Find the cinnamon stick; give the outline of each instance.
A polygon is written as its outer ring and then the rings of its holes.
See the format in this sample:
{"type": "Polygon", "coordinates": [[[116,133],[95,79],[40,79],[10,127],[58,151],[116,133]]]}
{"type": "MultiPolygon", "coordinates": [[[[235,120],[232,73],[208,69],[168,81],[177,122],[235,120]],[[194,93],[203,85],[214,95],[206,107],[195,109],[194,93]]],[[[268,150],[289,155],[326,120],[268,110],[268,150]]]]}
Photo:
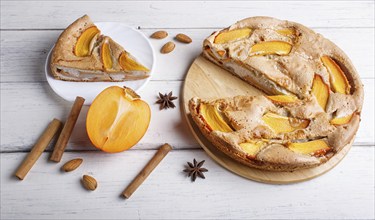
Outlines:
{"type": "Polygon", "coordinates": [[[162,147],[161,146],[155,155],[154,156],[142,170],[136,177],[127,187],[123,192],[122,195],[123,196],[127,199],[131,196],[150,174],[161,161],[168,153],[172,148],[169,144],[165,143],[162,147]]]}
{"type": "Polygon", "coordinates": [[[56,162],[60,162],[61,159],[73,130],[85,100],[84,98],[77,96],[71,110],[67,120],[63,128],[55,146],[52,154],[50,158],[50,160],[56,162]]]}
{"type": "Polygon", "coordinates": [[[15,177],[16,176],[21,180],[23,180],[28,173],[41,155],[44,151],[52,139],[59,130],[62,125],[62,122],[56,119],[53,119],[45,130],[32,149],[19,167],[15,173],[15,177]]]}

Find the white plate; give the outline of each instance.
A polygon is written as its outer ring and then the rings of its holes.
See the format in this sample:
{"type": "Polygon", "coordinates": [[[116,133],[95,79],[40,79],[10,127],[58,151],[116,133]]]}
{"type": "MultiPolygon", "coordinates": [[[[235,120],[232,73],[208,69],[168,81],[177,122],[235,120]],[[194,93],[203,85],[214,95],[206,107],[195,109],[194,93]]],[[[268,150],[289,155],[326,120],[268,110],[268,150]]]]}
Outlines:
{"type": "Polygon", "coordinates": [[[154,51],[148,39],[140,32],[131,27],[125,25],[121,23],[111,22],[99,22],[94,24],[100,29],[102,34],[109,36],[123,47],[134,56],[136,57],[138,61],[150,69],[150,77],[140,80],[117,82],[73,82],[57,80],[53,77],[50,68],[50,59],[52,48],[47,57],[45,65],[45,72],[47,80],[53,91],[66,100],[70,101],[74,101],[77,95],[85,98],[85,104],[87,105],[91,104],[94,98],[107,87],[116,85],[119,86],[126,86],[131,88],[137,92],[145,86],[150,79],[154,68],[155,68],[155,56],[154,51]]]}

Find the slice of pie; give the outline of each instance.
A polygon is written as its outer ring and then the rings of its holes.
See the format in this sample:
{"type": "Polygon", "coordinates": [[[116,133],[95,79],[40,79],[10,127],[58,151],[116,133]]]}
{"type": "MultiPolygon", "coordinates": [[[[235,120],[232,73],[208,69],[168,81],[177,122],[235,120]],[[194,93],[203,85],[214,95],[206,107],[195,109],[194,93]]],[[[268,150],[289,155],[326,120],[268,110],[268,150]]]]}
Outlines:
{"type": "Polygon", "coordinates": [[[316,166],[325,162],[349,143],[357,131],[360,119],[358,111],[351,113],[345,122],[335,123],[335,119],[321,110],[314,100],[304,101],[284,95],[272,96],[263,96],[240,96],[215,100],[202,100],[196,97],[190,100],[189,105],[191,116],[202,132],[212,144],[231,157],[246,165],[262,169],[280,171],[288,171],[316,166]]]}
{"type": "Polygon", "coordinates": [[[358,128],[363,101],[363,87],[358,74],[348,57],[334,44],[320,35],[297,23],[266,17],[253,17],[242,20],[225,29],[215,32],[203,42],[203,55],[211,61],[247,82],[263,91],[268,96],[240,96],[215,100],[203,100],[199,98],[190,99],[189,106],[192,117],[204,135],[219,149],[235,159],[249,166],[267,170],[282,171],[288,171],[316,166],[325,162],[338,152],[353,139],[358,128]]]}
{"type": "Polygon", "coordinates": [[[135,57],[128,52],[120,45],[107,36],[101,35],[100,31],[86,14],[74,22],[66,29],[63,32],[58,39],[52,52],[51,61],[50,65],[53,76],[57,79],[69,81],[85,81],[89,82],[102,81],[119,81],[143,79],[148,77],[149,69],[137,61],[135,57]]]}

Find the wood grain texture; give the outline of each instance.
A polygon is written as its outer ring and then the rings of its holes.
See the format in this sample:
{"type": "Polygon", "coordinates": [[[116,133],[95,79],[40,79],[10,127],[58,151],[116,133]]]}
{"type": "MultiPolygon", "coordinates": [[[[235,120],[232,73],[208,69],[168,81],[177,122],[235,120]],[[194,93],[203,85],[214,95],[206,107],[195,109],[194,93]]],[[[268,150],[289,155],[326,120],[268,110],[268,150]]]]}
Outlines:
{"type": "Polygon", "coordinates": [[[1,23],[1,29],[46,29],[65,28],[77,18],[87,13],[96,21],[103,21],[124,22],[135,27],[139,26],[143,28],[187,28],[226,27],[238,20],[251,16],[261,15],[297,21],[311,27],[374,27],[374,1],[313,1],[309,2],[303,1],[275,1],[271,2],[263,1],[211,1],[207,2],[195,1],[171,1],[165,2],[155,1],[98,1],[92,4],[85,1],[1,1],[1,8],[2,18],[1,23]],[[40,10],[45,7],[49,10],[40,10]]]}
{"type": "Polygon", "coordinates": [[[48,162],[48,154],[44,154],[29,174],[27,180],[21,182],[12,177],[15,168],[25,155],[24,153],[11,153],[1,154],[1,219],[21,218],[48,219],[66,219],[70,218],[89,219],[228,219],[263,219],[270,218],[301,219],[305,218],[312,219],[369,219],[374,218],[374,159],[375,147],[358,147],[352,149],[340,164],[328,173],[318,178],[302,183],[281,186],[257,183],[235,175],[213,162],[203,150],[175,151],[171,152],[140,187],[130,200],[125,200],[119,196],[124,187],[134,178],[156,151],[152,150],[142,150],[132,151],[116,154],[107,154],[102,152],[66,153],[63,158],[64,162],[77,157],[83,158],[84,162],[78,169],[70,173],[61,173],[59,165],[48,162]],[[193,184],[182,170],[188,161],[192,161],[193,157],[199,160],[206,160],[204,167],[208,169],[205,180],[198,179],[193,184]],[[99,187],[93,192],[86,191],[80,184],[80,178],[84,173],[93,176],[98,182],[99,187]]]}
{"type": "MultiPolygon", "coordinates": [[[[30,149],[51,118],[55,117],[65,122],[71,107],[72,103],[63,100],[55,94],[46,82],[41,83],[1,83],[1,151],[22,151],[30,149]],[[13,122],[17,119],[17,123],[13,122]]],[[[175,95],[179,96],[180,90],[182,83],[178,81],[152,81],[147,86],[147,88],[139,92],[142,98],[148,102],[152,112],[150,125],[147,132],[140,142],[133,148],[138,149],[155,149],[166,142],[177,148],[198,148],[199,146],[182,120],[180,109],[180,99],[175,100],[176,108],[164,110],[159,110],[159,104],[156,104],[158,92],[166,93],[172,91],[175,95]]],[[[96,150],[91,144],[87,136],[85,125],[85,120],[87,115],[88,107],[84,105],[80,114],[67,147],[70,150],[96,150]]]]}
{"type": "MultiPolygon", "coordinates": [[[[1,151],[24,151],[30,149],[51,118],[55,117],[63,121],[65,121],[70,110],[72,103],[63,100],[55,94],[46,82],[39,83],[1,83],[1,114],[2,119],[1,126],[1,151]],[[16,118],[19,123],[13,123],[16,118]]],[[[199,148],[199,146],[190,132],[184,120],[181,112],[181,96],[180,91],[182,87],[182,82],[178,81],[151,81],[144,90],[140,91],[140,96],[150,104],[152,114],[150,126],[147,132],[140,142],[133,148],[138,149],[157,149],[158,146],[166,142],[179,149],[194,148],[199,148]],[[155,104],[158,92],[166,93],[172,90],[180,99],[175,100],[176,109],[159,110],[159,105],[155,104]]],[[[374,86],[375,79],[364,79],[365,99],[360,127],[354,145],[368,145],[374,143],[374,101],[375,97],[374,86]]],[[[84,106],[75,127],[69,143],[66,149],[73,150],[96,150],[91,144],[87,136],[85,126],[85,119],[87,114],[88,106],[84,106]]]]}
{"type": "Polygon", "coordinates": [[[278,184],[287,184],[304,181],[320,176],[327,172],[337,165],[345,156],[350,149],[353,142],[354,138],[327,162],[317,167],[306,169],[298,170],[291,172],[282,172],[268,171],[251,168],[241,163],[234,160],[216,147],[205,137],[192,119],[189,107],[189,101],[194,97],[198,97],[204,100],[209,100],[227,97],[232,97],[238,95],[263,95],[265,94],[232,74],[209,61],[201,55],[195,59],[188,72],[183,87],[182,101],[183,103],[182,110],[185,115],[185,119],[188,124],[191,131],[198,142],[210,157],[218,163],[232,172],[249,179],[260,182],[278,184]]]}
{"type": "Polygon", "coordinates": [[[1,66],[0,71],[1,113],[1,135],[0,186],[1,219],[114,219],[118,218],[137,219],[259,219],[272,218],[299,219],[303,218],[318,219],[374,219],[374,143],[374,77],[374,1],[168,1],[0,1],[1,66]],[[188,68],[201,51],[202,40],[215,30],[225,27],[242,18],[257,15],[267,15],[299,22],[315,30],[333,41],[347,53],[360,73],[365,85],[365,107],[362,114],[362,121],[356,144],[340,164],[328,173],[318,178],[302,183],[283,186],[262,184],[245,179],[231,173],[211,160],[194,139],[182,118],[178,99],[176,109],[160,112],[155,102],[157,92],[170,92],[179,95],[184,77],[188,68]],[[155,75],[141,94],[151,106],[153,115],[149,131],[139,144],[127,152],[116,154],[108,154],[96,151],[87,140],[84,121],[88,107],[84,107],[68,147],[69,152],[64,155],[63,162],[79,157],[85,159],[81,167],[70,173],[60,173],[60,165],[48,162],[49,153],[44,153],[22,183],[12,175],[26,154],[18,151],[29,151],[51,118],[66,119],[71,105],[54,94],[45,81],[43,67],[47,53],[63,29],[83,13],[87,13],[96,21],[121,22],[140,29],[147,36],[156,30],[165,29],[170,33],[167,39],[150,41],[156,51],[176,34],[182,32],[192,37],[193,42],[188,45],[177,43],[174,51],[166,55],[157,54],[155,75]],[[165,142],[172,144],[174,149],[141,186],[129,201],[124,201],[119,195],[153,155],[158,147],[165,142]],[[192,184],[182,171],[187,161],[206,159],[205,167],[209,169],[206,180],[199,179],[192,184]],[[86,192],[79,183],[83,174],[93,175],[100,184],[96,192],[86,192]]]}
{"type": "MultiPolygon", "coordinates": [[[[1,59],[2,60],[1,67],[2,71],[1,82],[17,82],[21,81],[26,82],[45,81],[44,70],[44,65],[46,58],[48,52],[57,39],[62,30],[48,31],[29,31],[25,32],[13,31],[1,31],[2,42],[1,59]]],[[[156,59],[157,65],[152,80],[183,80],[186,73],[189,67],[197,55],[201,53],[202,42],[208,36],[217,29],[210,28],[208,29],[166,29],[169,34],[167,38],[160,40],[150,39],[151,42],[156,52],[156,59]],[[193,42],[187,45],[182,43],[176,42],[176,48],[171,54],[161,54],[159,51],[163,44],[170,40],[178,33],[184,33],[191,37],[193,42]]],[[[375,47],[374,42],[374,28],[355,29],[351,28],[315,28],[314,30],[336,43],[339,47],[343,49],[352,60],[361,77],[364,78],[374,78],[374,58],[374,50],[369,49],[375,47]]],[[[140,29],[146,36],[150,36],[157,29],[140,29]]]]}

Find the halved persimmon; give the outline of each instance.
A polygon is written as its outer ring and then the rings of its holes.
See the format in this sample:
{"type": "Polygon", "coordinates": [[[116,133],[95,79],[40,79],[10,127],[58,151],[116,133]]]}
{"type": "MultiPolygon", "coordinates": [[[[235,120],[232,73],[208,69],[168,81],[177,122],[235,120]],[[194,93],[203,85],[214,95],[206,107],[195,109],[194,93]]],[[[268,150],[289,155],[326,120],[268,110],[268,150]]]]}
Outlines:
{"type": "Polygon", "coordinates": [[[89,138],[95,147],[103,151],[111,153],[121,152],[130,148],[140,141],[146,132],[150,123],[151,113],[149,105],[145,101],[141,100],[139,95],[129,88],[123,87],[113,86],[105,89],[96,97],[89,109],[86,121],[86,127],[89,138]]]}

